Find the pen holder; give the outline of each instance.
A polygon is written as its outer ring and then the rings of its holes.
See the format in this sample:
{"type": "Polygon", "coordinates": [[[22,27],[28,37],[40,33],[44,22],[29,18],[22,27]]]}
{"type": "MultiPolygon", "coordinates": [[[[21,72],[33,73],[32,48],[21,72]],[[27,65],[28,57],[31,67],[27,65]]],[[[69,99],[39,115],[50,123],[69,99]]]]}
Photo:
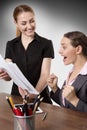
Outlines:
{"type": "Polygon", "coordinates": [[[14,130],[35,130],[35,115],[34,114],[30,116],[18,116],[14,115],[14,130]]]}

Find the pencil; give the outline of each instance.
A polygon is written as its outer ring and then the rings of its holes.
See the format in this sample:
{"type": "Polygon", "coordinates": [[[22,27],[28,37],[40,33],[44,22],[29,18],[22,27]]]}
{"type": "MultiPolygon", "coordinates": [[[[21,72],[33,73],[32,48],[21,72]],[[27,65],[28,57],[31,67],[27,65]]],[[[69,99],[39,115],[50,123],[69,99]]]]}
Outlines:
{"type": "Polygon", "coordinates": [[[42,121],[46,119],[48,113],[46,112],[45,112],[42,118],[42,121]]]}
{"type": "Polygon", "coordinates": [[[12,108],[14,108],[14,103],[13,105],[12,97],[9,97],[9,100],[11,104],[12,108]]]}
{"type": "Polygon", "coordinates": [[[6,96],[6,99],[12,110],[13,110],[13,107],[9,99],[10,98],[6,96]]]}

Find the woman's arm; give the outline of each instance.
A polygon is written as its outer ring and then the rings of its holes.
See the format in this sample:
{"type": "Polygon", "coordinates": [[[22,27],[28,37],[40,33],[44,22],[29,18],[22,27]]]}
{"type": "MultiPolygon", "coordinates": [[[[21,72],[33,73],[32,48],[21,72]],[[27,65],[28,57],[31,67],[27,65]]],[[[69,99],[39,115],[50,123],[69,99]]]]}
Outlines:
{"type": "Polygon", "coordinates": [[[41,92],[43,90],[47,83],[47,79],[50,73],[51,63],[51,58],[44,58],[42,64],[40,77],[36,86],[37,87],[35,87],[38,92],[41,92]]]}
{"type": "MultiPolygon", "coordinates": [[[[41,92],[47,84],[47,79],[50,73],[51,62],[51,58],[44,58],[42,64],[40,77],[37,84],[35,88],[38,92],[41,92]]],[[[36,95],[34,94],[30,94],[27,90],[23,90],[23,89],[19,87],[19,91],[22,97],[24,97],[25,94],[29,94],[30,99],[31,98],[35,98],[36,95]]]]}

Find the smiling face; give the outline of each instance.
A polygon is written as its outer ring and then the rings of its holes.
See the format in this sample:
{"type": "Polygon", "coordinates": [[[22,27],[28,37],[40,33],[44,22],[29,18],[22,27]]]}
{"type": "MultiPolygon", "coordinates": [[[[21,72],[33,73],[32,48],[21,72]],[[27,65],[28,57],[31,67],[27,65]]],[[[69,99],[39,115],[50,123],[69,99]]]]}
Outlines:
{"type": "Polygon", "coordinates": [[[29,12],[24,12],[20,13],[17,17],[17,21],[15,21],[17,27],[23,35],[29,36],[33,36],[35,31],[36,26],[34,14],[33,13],[28,11],[29,12]]]}
{"type": "Polygon", "coordinates": [[[61,41],[61,46],[59,50],[59,52],[61,55],[62,57],[63,55],[63,61],[65,65],[71,64],[75,64],[77,57],[77,48],[73,47],[71,43],[72,41],[69,39],[65,37],[63,37],[61,41]]]}

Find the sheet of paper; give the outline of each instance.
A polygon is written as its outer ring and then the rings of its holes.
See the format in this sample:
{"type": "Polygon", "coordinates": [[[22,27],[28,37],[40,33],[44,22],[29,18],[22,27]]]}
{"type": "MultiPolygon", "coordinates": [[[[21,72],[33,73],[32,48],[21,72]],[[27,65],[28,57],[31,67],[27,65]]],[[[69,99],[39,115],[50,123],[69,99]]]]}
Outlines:
{"type": "Polygon", "coordinates": [[[16,85],[22,87],[20,88],[26,89],[32,94],[38,94],[38,93],[34,87],[32,85],[26,78],[22,73],[15,63],[10,62],[6,62],[0,54],[0,68],[4,69],[9,75],[13,80],[16,85]]]}

